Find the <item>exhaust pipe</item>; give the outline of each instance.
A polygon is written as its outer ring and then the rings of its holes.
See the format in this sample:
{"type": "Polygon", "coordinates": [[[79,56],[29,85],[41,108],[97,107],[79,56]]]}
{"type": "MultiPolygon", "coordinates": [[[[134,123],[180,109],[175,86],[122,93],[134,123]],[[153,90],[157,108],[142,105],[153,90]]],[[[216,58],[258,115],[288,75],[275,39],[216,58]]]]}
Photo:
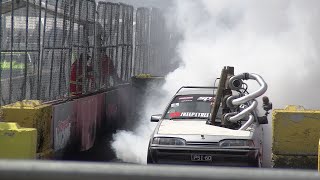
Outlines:
{"type": "Polygon", "coordinates": [[[258,104],[259,103],[255,100],[254,100],[251,105],[239,113],[237,114],[233,113],[229,113],[225,115],[226,120],[230,121],[231,122],[236,122],[248,116],[253,110],[257,108],[258,104]]]}
{"type": "Polygon", "coordinates": [[[253,122],[254,124],[254,116],[251,114],[250,113],[248,121],[243,125],[241,127],[239,130],[246,130],[253,122]]]}
{"type": "MultiPolygon", "coordinates": [[[[237,106],[245,103],[255,99],[255,98],[259,97],[264,94],[267,90],[268,87],[266,82],[264,81],[262,77],[256,74],[242,73],[244,74],[237,75],[230,78],[229,85],[232,89],[233,90],[238,90],[237,87],[234,86],[235,82],[239,82],[241,81],[242,83],[242,79],[245,80],[251,79],[257,81],[261,87],[256,91],[250,94],[236,99],[232,96],[227,99],[227,104],[231,104],[235,106],[237,106]]],[[[239,83],[235,83],[237,84],[239,83]]]]}
{"type": "Polygon", "coordinates": [[[249,107],[238,113],[236,112],[229,113],[225,115],[225,119],[231,122],[235,123],[240,120],[246,117],[248,117],[249,118],[245,124],[241,126],[239,130],[246,130],[253,122],[254,124],[254,117],[251,113],[257,108],[258,104],[258,102],[254,99],[261,96],[266,92],[268,87],[266,83],[261,76],[260,76],[256,74],[244,73],[231,77],[229,81],[229,85],[230,89],[235,90],[240,90],[242,86],[243,82],[243,80],[250,80],[248,79],[256,80],[260,86],[260,88],[256,91],[250,94],[243,96],[231,96],[227,98],[226,103],[230,108],[241,105],[241,104],[245,104],[252,101],[252,102],[249,107]]]}

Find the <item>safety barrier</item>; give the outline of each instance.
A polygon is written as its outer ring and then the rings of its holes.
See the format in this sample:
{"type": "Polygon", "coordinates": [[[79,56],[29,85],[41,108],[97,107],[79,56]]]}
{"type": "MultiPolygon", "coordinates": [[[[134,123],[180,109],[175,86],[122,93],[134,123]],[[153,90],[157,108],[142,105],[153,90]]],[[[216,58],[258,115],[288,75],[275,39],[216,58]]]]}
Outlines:
{"type": "Polygon", "coordinates": [[[306,110],[302,107],[298,106],[289,106],[284,109],[278,109],[273,111],[273,145],[272,150],[274,167],[278,168],[305,168],[316,169],[317,165],[317,157],[318,149],[317,145],[320,137],[319,131],[320,127],[320,111],[310,110],[306,110]]]}
{"type": "Polygon", "coordinates": [[[20,126],[28,128],[36,128],[38,132],[37,137],[37,155],[39,159],[46,159],[51,157],[53,152],[52,145],[51,125],[52,109],[51,105],[42,104],[40,101],[32,101],[24,100],[26,101],[17,102],[13,104],[7,105],[2,107],[3,114],[3,118],[4,122],[17,122],[20,126]]]}
{"type": "Polygon", "coordinates": [[[72,132],[75,128],[75,115],[73,107],[75,102],[71,101],[70,102],[66,102],[58,104],[55,104],[52,106],[53,110],[53,115],[52,119],[53,123],[52,129],[53,133],[53,147],[55,154],[55,158],[61,157],[67,149],[74,148],[71,146],[76,144],[71,144],[72,142],[72,132]]]}
{"type": "Polygon", "coordinates": [[[41,180],[43,179],[54,180],[58,179],[63,180],[75,179],[80,180],[91,180],[89,179],[102,180],[111,179],[124,180],[129,179],[134,180],[138,180],[142,179],[147,180],[158,180],[162,179],[169,180],[231,180],[263,180],[267,179],[288,180],[299,180],[303,179],[314,180],[318,180],[320,176],[317,171],[287,170],[265,169],[228,168],[193,166],[147,166],[123,164],[91,163],[51,162],[19,161],[0,161],[0,174],[2,180],[18,180],[22,179],[27,180],[41,180]]]}
{"type": "Polygon", "coordinates": [[[39,101],[23,101],[8,105],[2,107],[3,113],[3,118],[5,122],[16,122],[20,124],[24,127],[32,127],[38,129],[37,144],[37,159],[61,159],[65,153],[79,152],[89,150],[94,144],[97,136],[105,131],[111,132],[121,129],[126,129],[135,125],[139,120],[139,113],[142,109],[146,91],[154,91],[162,83],[164,79],[159,77],[146,77],[144,78],[133,78],[133,83],[122,85],[110,90],[92,95],[66,101],[55,101],[48,104],[44,104],[39,101]]]}
{"type": "Polygon", "coordinates": [[[22,128],[16,123],[10,123],[0,122],[0,159],[35,159],[36,157],[37,141],[37,130],[33,128],[22,128]]]}

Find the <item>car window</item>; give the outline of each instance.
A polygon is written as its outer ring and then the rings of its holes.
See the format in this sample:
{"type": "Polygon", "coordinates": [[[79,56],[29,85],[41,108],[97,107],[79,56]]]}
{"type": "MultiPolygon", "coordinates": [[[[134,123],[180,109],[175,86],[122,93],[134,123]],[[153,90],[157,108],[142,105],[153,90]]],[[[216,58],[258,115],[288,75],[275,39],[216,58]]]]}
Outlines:
{"type": "Polygon", "coordinates": [[[210,116],[211,109],[211,105],[214,101],[214,97],[211,95],[185,95],[183,96],[176,96],[172,102],[167,110],[164,118],[167,119],[208,119],[210,116]]]}

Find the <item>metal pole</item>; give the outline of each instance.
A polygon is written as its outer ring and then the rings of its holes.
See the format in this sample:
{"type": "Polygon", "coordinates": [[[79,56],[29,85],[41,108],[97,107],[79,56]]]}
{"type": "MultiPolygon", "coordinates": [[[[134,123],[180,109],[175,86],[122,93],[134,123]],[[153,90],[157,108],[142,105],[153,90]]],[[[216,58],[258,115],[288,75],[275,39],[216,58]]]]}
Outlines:
{"type": "Polygon", "coordinates": [[[42,12],[41,8],[42,10],[42,5],[41,0],[39,0],[39,22],[38,20],[39,25],[38,32],[38,54],[37,71],[37,81],[36,94],[35,94],[37,99],[39,99],[40,95],[40,85],[41,87],[40,81],[41,83],[40,78],[40,67],[41,53],[42,55],[41,50],[41,23],[42,23],[41,19],[42,13],[40,12],[42,12]]]}
{"type": "Polygon", "coordinates": [[[71,69],[71,64],[73,56],[74,44],[74,25],[76,9],[76,0],[71,0],[70,3],[70,19],[71,17],[70,24],[70,30],[69,43],[69,47],[70,47],[69,51],[68,68],[68,74],[69,76],[67,80],[67,94],[69,98],[71,93],[70,91],[70,87],[71,69]]]}
{"type": "MultiPolygon", "coordinates": [[[[2,1],[0,4],[0,106],[2,105],[2,101],[3,97],[2,92],[2,63],[3,65],[2,58],[2,42],[3,44],[2,39],[2,1]]],[[[5,23],[4,26],[6,26],[5,23]]]]}
{"type": "Polygon", "coordinates": [[[27,90],[26,85],[27,87],[27,75],[28,67],[27,65],[28,61],[27,63],[28,57],[28,31],[29,15],[29,0],[27,0],[26,11],[26,31],[25,46],[26,46],[25,49],[26,49],[25,54],[25,60],[24,65],[25,63],[24,72],[24,79],[22,95],[22,99],[26,99],[27,90]]]}
{"type": "MultiPolygon", "coordinates": [[[[113,33],[112,35],[113,29],[113,9],[114,5],[113,4],[109,5],[111,6],[111,10],[110,14],[111,13],[109,22],[110,24],[109,34],[110,44],[112,47],[113,43],[113,37],[112,39],[113,33]]],[[[114,56],[113,49],[114,48],[109,48],[110,60],[108,62],[108,66],[107,64],[109,74],[108,72],[108,75],[109,76],[108,79],[110,79],[110,74],[111,76],[110,69],[110,63],[113,63],[114,59],[113,54],[114,56]]],[[[107,86],[108,88],[110,84],[108,80],[107,86]]]]}
{"type": "Polygon", "coordinates": [[[132,75],[133,71],[133,8],[131,5],[130,10],[129,25],[128,24],[129,28],[130,36],[128,37],[129,43],[129,47],[128,49],[130,50],[129,59],[129,65],[130,63],[129,70],[128,75],[129,75],[128,79],[130,79],[133,74],[132,75]]]}
{"type": "Polygon", "coordinates": [[[82,72],[83,78],[83,82],[84,88],[82,89],[86,92],[88,91],[89,87],[89,82],[87,78],[87,67],[88,61],[89,45],[90,45],[89,40],[89,32],[90,24],[88,19],[89,15],[89,0],[86,0],[86,21],[85,19],[86,24],[84,26],[84,33],[85,37],[83,38],[86,40],[85,43],[85,58],[83,62],[84,63],[82,67],[83,71],[82,72]]]}
{"type": "MultiPolygon", "coordinates": [[[[106,46],[107,42],[107,37],[106,28],[107,22],[106,24],[107,16],[107,5],[105,4],[103,4],[103,29],[104,27],[103,32],[103,36],[104,38],[102,42],[101,40],[101,48],[100,52],[103,49],[102,53],[103,51],[102,57],[104,57],[104,59],[107,55],[107,50],[106,46]]],[[[105,85],[106,85],[106,87],[108,86],[108,82],[107,82],[109,77],[106,77],[106,74],[102,74],[102,71],[105,71],[104,67],[102,67],[102,61],[99,62],[101,62],[100,71],[100,75],[101,83],[105,85]],[[102,81],[103,79],[104,81],[104,82],[102,81]]],[[[108,58],[110,58],[109,56],[108,58]]]]}
{"type": "Polygon", "coordinates": [[[38,87],[38,98],[39,100],[41,95],[42,79],[42,75],[43,59],[44,54],[45,40],[46,25],[47,17],[47,8],[48,0],[46,0],[45,11],[44,23],[42,39],[42,44],[41,57],[39,65],[40,64],[39,76],[40,75],[38,87]]]}
{"type": "MultiPolygon", "coordinates": [[[[61,53],[60,54],[59,73],[58,94],[60,97],[61,95],[61,83],[63,82],[62,78],[64,71],[65,73],[65,68],[62,67],[65,67],[65,56],[66,56],[64,48],[65,48],[65,44],[66,36],[65,38],[66,24],[67,12],[71,13],[68,11],[67,10],[67,1],[63,1],[64,5],[64,13],[63,18],[62,39],[62,48],[63,48],[61,53]]],[[[66,47],[67,49],[70,47],[66,47]]]]}
{"type": "MultiPolygon", "coordinates": [[[[117,29],[116,42],[116,56],[115,60],[116,59],[114,68],[115,72],[114,71],[114,76],[118,77],[118,59],[119,43],[118,41],[119,37],[119,30],[120,32],[119,27],[120,29],[119,25],[120,11],[120,5],[118,4],[115,6],[117,7],[116,16],[116,25],[117,29]]],[[[118,85],[118,82],[115,82],[117,83],[113,83],[116,85],[118,85]]],[[[115,77],[114,79],[116,79],[115,77]]]]}
{"type": "MultiPolygon", "coordinates": [[[[80,30],[81,14],[81,9],[83,1],[84,0],[78,0],[79,4],[78,11],[78,32],[77,30],[78,45],[77,50],[78,48],[77,55],[78,60],[77,58],[76,68],[77,66],[76,71],[76,92],[77,94],[79,90],[78,87],[78,78],[80,70],[80,64],[79,66],[80,62],[79,63],[80,59],[81,58],[82,58],[82,66],[83,64],[83,54],[80,58],[80,30]]],[[[83,81],[80,83],[82,83],[81,88],[82,86],[81,91],[82,91],[81,94],[83,91],[83,81]]]]}
{"type": "Polygon", "coordinates": [[[94,23],[93,21],[93,29],[94,27],[93,34],[94,32],[93,38],[93,42],[94,40],[93,45],[94,46],[93,49],[92,59],[92,63],[91,67],[92,65],[93,83],[94,87],[91,87],[95,90],[97,90],[97,87],[100,88],[100,86],[97,86],[96,83],[97,76],[95,75],[97,74],[95,70],[96,64],[97,63],[96,56],[96,48],[97,50],[96,43],[96,10],[97,6],[95,2],[96,1],[93,1],[94,5],[93,12],[94,10],[93,17],[94,15],[93,19],[94,23]]]}
{"type": "Polygon", "coordinates": [[[13,102],[12,101],[12,71],[13,69],[12,70],[13,61],[12,63],[13,59],[13,54],[12,49],[13,51],[14,38],[14,34],[13,36],[14,30],[14,2],[16,1],[12,1],[11,14],[11,49],[10,47],[11,51],[10,65],[10,69],[9,86],[9,103],[13,102]]]}
{"type": "Polygon", "coordinates": [[[51,99],[52,86],[53,72],[53,65],[55,57],[55,49],[54,49],[56,46],[56,39],[57,23],[57,14],[58,4],[59,0],[56,0],[55,8],[54,23],[54,33],[53,46],[54,48],[52,50],[51,65],[50,66],[50,73],[49,90],[49,97],[47,97],[51,99]]]}
{"type": "Polygon", "coordinates": [[[122,17],[121,32],[122,45],[120,45],[121,49],[121,61],[120,59],[121,67],[121,71],[120,69],[121,74],[120,76],[121,80],[123,80],[124,72],[123,73],[124,69],[124,55],[125,41],[125,37],[124,39],[125,33],[125,22],[126,24],[125,17],[126,19],[125,14],[125,7],[126,6],[122,5],[120,6],[120,10],[122,6],[122,17]]]}

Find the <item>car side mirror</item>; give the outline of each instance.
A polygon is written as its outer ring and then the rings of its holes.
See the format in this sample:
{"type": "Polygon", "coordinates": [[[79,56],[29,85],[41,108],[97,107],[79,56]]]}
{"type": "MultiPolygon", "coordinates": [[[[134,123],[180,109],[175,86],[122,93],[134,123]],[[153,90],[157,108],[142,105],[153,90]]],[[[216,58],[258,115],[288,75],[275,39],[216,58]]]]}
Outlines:
{"type": "Polygon", "coordinates": [[[268,120],[267,116],[261,116],[263,117],[258,117],[258,120],[259,124],[263,125],[268,124],[268,120]]]}
{"type": "Polygon", "coordinates": [[[162,116],[161,114],[156,114],[158,115],[152,115],[151,118],[151,122],[159,122],[162,116]]]}

